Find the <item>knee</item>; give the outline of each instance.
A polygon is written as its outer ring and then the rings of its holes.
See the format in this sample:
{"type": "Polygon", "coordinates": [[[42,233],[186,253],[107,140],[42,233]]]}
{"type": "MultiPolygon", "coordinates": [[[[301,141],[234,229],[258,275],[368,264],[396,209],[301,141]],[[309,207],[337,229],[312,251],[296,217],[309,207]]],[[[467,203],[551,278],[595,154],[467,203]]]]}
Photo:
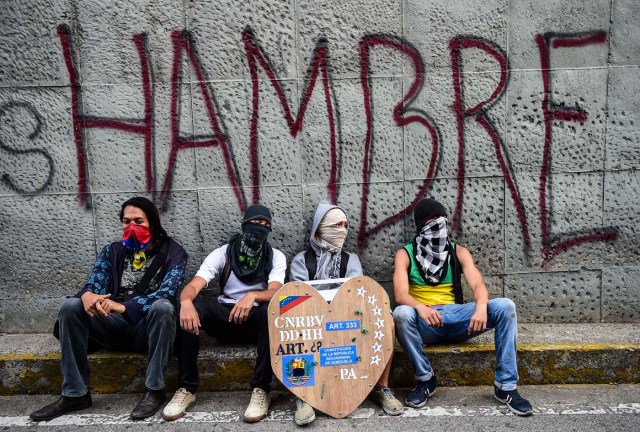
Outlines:
{"type": "Polygon", "coordinates": [[[158,318],[167,318],[174,319],[175,315],[175,308],[169,300],[165,299],[161,299],[154,302],[150,307],[148,314],[151,316],[158,318]]]}
{"type": "Polygon", "coordinates": [[[395,308],[393,312],[394,323],[396,327],[397,331],[399,331],[403,328],[409,325],[415,325],[416,321],[416,312],[414,308],[404,305],[402,305],[395,308]]]}
{"type": "Polygon", "coordinates": [[[69,298],[64,302],[59,311],[58,318],[61,320],[68,318],[76,314],[84,313],[84,306],[81,299],[73,297],[74,298],[69,298]]]}
{"type": "Polygon", "coordinates": [[[516,307],[515,303],[511,299],[505,298],[498,298],[490,301],[490,307],[495,313],[500,315],[508,319],[517,319],[516,307]]]}

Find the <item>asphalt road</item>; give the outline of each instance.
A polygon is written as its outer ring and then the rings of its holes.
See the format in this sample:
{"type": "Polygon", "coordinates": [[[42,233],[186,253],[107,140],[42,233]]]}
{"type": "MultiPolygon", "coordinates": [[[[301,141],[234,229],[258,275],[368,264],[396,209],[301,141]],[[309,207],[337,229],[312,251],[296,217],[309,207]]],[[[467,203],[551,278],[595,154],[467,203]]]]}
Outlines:
{"type": "MultiPolygon", "coordinates": [[[[533,416],[524,418],[515,416],[491,397],[491,387],[472,387],[440,388],[424,409],[405,408],[403,415],[396,417],[386,416],[373,402],[366,400],[349,418],[337,420],[318,413],[316,422],[303,429],[322,431],[362,430],[375,431],[413,431],[430,429],[464,431],[585,431],[589,430],[608,431],[640,431],[640,385],[556,385],[552,386],[522,386],[520,393],[532,402],[535,412],[533,416]]],[[[198,401],[184,418],[172,423],[164,422],[159,416],[143,421],[134,422],[127,416],[141,395],[95,395],[93,408],[74,415],[64,416],[49,422],[33,423],[28,420],[28,413],[54,400],[55,396],[24,396],[0,397],[0,430],[22,431],[75,430],[80,427],[87,431],[222,431],[233,430],[278,431],[299,429],[292,421],[294,405],[290,395],[283,392],[274,392],[269,417],[257,424],[249,425],[242,422],[240,417],[250,396],[249,392],[198,393],[198,401]]],[[[397,395],[403,398],[407,391],[400,390],[397,395]]]]}

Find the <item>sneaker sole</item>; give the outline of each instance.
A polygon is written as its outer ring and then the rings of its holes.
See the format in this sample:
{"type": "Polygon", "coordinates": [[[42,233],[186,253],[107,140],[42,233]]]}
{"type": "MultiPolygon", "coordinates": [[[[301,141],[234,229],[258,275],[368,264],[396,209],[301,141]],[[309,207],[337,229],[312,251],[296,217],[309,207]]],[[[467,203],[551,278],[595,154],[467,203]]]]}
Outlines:
{"type": "MultiPolygon", "coordinates": [[[[398,411],[387,410],[386,408],[382,407],[383,411],[388,415],[393,416],[397,416],[402,414],[403,413],[403,409],[401,409],[398,411]]],[[[426,405],[426,402],[425,403],[426,405]]]]}
{"type": "Polygon", "coordinates": [[[316,417],[314,412],[314,415],[308,419],[302,420],[295,419],[295,417],[294,416],[294,421],[296,425],[300,426],[304,426],[309,424],[313,422],[315,419],[316,417]]]}
{"type": "Polygon", "coordinates": [[[183,417],[185,415],[185,411],[175,415],[166,415],[165,416],[164,411],[161,415],[162,418],[167,421],[173,421],[183,417]]]}
{"type": "Polygon", "coordinates": [[[267,417],[266,413],[265,415],[264,415],[257,417],[244,417],[243,415],[243,421],[246,423],[256,423],[267,417]]]}
{"type": "Polygon", "coordinates": [[[405,405],[407,405],[409,407],[416,408],[420,408],[424,407],[427,403],[428,398],[419,404],[414,404],[406,400],[405,401],[405,405]]]}
{"type": "Polygon", "coordinates": [[[508,407],[510,411],[517,415],[522,416],[529,416],[533,414],[533,410],[524,412],[514,409],[507,401],[506,399],[501,399],[496,395],[494,393],[494,398],[508,407]]]}

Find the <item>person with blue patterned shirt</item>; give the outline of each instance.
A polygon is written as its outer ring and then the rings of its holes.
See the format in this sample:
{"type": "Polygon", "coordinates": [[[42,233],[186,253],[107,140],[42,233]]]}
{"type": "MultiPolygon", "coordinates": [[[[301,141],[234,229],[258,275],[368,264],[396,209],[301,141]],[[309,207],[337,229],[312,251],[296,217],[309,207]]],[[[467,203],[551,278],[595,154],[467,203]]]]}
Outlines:
{"type": "Polygon", "coordinates": [[[122,240],[106,245],[102,250],[84,287],[71,298],[67,299],[60,309],[54,333],[59,338],[61,347],[62,395],[57,401],[31,413],[30,418],[35,421],[50,420],[70,412],[90,407],[92,403],[89,387],[89,366],[87,355],[90,344],[113,350],[137,351],[148,352],[148,364],[145,381],[146,393],[131,413],[132,419],[144,419],[156,413],[166,399],[163,374],[171,354],[176,331],[176,294],[183,281],[188,258],[186,251],[162,229],[158,210],[152,202],[142,197],[134,197],[123,203],[120,212],[123,231],[122,240]]]}

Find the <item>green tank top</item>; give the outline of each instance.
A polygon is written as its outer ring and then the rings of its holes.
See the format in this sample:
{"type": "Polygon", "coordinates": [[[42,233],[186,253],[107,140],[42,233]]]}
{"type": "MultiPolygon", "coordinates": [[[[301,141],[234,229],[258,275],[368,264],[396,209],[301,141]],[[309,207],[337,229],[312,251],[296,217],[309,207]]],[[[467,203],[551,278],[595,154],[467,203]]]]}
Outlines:
{"type": "MultiPolygon", "coordinates": [[[[404,246],[410,258],[410,264],[409,281],[410,285],[422,286],[426,285],[424,280],[420,274],[418,268],[418,264],[415,258],[413,243],[404,246]]],[[[441,284],[452,284],[453,279],[452,276],[452,272],[449,264],[447,264],[448,268],[445,278],[441,282],[441,284]]],[[[455,251],[455,248],[451,248],[455,251]]]]}
{"type": "MultiPolygon", "coordinates": [[[[415,258],[413,244],[409,244],[404,247],[410,258],[410,267],[408,276],[409,282],[409,294],[418,301],[429,306],[445,304],[455,304],[455,296],[453,282],[453,277],[450,263],[447,263],[447,272],[444,279],[437,285],[427,285],[421,275],[418,269],[418,264],[415,258]]],[[[455,253],[455,248],[452,243],[452,253],[455,253]]]]}

